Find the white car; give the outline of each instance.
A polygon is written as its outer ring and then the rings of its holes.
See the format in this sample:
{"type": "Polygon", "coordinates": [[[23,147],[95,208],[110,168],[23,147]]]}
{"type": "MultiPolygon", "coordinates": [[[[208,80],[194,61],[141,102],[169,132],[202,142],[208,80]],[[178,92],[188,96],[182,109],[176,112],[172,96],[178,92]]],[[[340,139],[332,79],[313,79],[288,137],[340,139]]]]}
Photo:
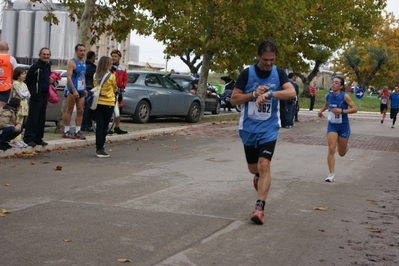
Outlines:
{"type": "Polygon", "coordinates": [[[67,80],[67,70],[53,70],[60,73],[61,75],[61,79],[58,83],[58,84],[57,88],[64,89],[66,88],[67,80]]]}

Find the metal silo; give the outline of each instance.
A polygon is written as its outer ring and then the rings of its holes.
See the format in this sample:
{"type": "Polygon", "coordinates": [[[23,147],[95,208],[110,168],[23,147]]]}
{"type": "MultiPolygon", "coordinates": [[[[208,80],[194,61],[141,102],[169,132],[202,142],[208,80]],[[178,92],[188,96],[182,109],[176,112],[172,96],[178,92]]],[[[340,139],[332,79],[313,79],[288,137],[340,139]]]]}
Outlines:
{"type": "Polygon", "coordinates": [[[3,42],[4,41],[8,43],[9,47],[9,54],[14,55],[12,56],[16,57],[17,32],[16,30],[18,23],[18,12],[13,10],[4,10],[3,16],[2,29],[2,34],[1,38],[3,42]]]}
{"type": "Polygon", "coordinates": [[[64,52],[65,56],[67,59],[72,59],[70,58],[74,57],[74,49],[77,43],[77,36],[78,30],[76,22],[73,22],[68,19],[67,23],[66,24],[66,31],[65,48],[64,52]]]}
{"type": "Polygon", "coordinates": [[[30,45],[33,45],[33,56],[36,60],[38,57],[39,59],[38,54],[41,48],[45,47],[49,47],[49,32],[50,22],[42,20],[49,13],[46,11],[36,11],[38,10],[34,11],[35,15],[35,22],[34,27],[35,37],[32,44],[30,45]]]}
{"type": "Polygon", "coordinates": [[[62,62],[66,59],[64,54],[66,43],[66,34],[67,36],[66,28],[67,22],[68,24],[70,20],[68,16],[68,13],[63,11],[53,11],[54,15],[56,16],[59,21],[58,25],[54,25],[54,24],[51,26],[50,39],[51,58],[54,64],[57,65],[63,64],[62,62]]]}
{"type": "MultiPolygon", "coordinates": [[[[23,10],[19,11],[17,33],[18,31],[18,37],[16,47],[16,52],[15,56],[18,58],[24,58],[31,59],[33,54],[32,46],[33,46],[34,27],[35,17],[35,11],[23,10]]],[[[31,60],[28,64],[32,64],[31,60]]]]}

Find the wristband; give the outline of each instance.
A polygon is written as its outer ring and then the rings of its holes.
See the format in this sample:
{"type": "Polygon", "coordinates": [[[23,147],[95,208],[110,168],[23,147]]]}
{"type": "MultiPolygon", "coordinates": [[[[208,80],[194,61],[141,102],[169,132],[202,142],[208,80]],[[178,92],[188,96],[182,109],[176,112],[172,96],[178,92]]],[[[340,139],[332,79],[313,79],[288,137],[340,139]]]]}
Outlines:
{"type": "Polygon", "coordinates": [[[344,109],[341,108],[341,114],[344,114],[344,109]]]}
{"type": "Polygon", "coordinates": [[[269,90],[269,98],[270,100],[273,96],[273,91],[271,90],[269,90]]]}
{"type": "Polygon", "coordinates": [[[253,91],[252,94],[253,99],[255,99],[256,98],[255,93],[257,91],[253,91]]]}

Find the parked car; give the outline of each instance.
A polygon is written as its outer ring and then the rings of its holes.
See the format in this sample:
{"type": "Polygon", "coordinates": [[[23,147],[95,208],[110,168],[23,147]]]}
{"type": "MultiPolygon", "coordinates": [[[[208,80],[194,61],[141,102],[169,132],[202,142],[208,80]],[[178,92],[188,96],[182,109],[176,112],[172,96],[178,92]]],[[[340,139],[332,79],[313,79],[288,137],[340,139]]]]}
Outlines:
{"type": "Polygon", "coordinates": [[[125,89],[124,98],[123,114],[129,115],[133,118],[134,122],[141,123],[147,123],[150,118],[163,117],[184,117],[188,122],[195,123],[199,121],[201,113],[204,107],[204,103],[200,97],[187,91],[182,88],[173,80],[167,75],[161,73],[144,71],[128,71],[128,83],[125,89]]]}
{"type": "Polygon", "coordinates": [[[58,88],[62,88],[64,89],[66,88],[67,80],[67,70],[53,70],[60,73],[61,75],[61,79],[58,83],[58,88]]]}
{"type": "Polygon", "coordinates": [[[31,65],[21,64],[17,64],[18,67],[20,67],[24,68],[26,72],[29,70],[30,66],[31,65]]]}
{"type": "MultiPolygon", "coordinates": [[[[220,113],[221,101],[220,97],[217,93],[217,89],[209,83],[207,83],[207,92],[205,102],[205,111],[208,112],[212,112],[212,114],[218,114],[220,113]]],[[[198,86],[198,79],[192,76],[188,75],[173,74],[169,76],[174,80],[182,87],[186,90],[194,94],[198,93],[197,92],[198,86]]]]}

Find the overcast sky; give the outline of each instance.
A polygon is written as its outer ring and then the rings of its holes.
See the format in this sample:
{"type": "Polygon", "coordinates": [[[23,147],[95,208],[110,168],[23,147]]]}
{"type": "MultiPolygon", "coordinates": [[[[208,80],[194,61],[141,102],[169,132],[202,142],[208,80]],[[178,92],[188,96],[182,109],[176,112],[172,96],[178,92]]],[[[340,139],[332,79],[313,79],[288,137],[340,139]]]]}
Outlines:
{"type": "MultiPolygon", "coordinates": [[[[164,64],[167,62],[164,58],[165,55],[163,54],[164,46],[160,43],[155,40],[151,37],[145,37],[137,35],[132,33],[131,39],[131,43],[140,46],[140,51],[139,58],[140,62],[146,62],[153,63],[164,64]]],[[[168,61],[167,69],[169,72],[172,68],[179,72],[189,72],[188,68],[178,57],[174,57],[168,61]]],[[[399,0],[387,0],[387,6],[386,10],[393,13],[399,19],[399,0]]]]}

